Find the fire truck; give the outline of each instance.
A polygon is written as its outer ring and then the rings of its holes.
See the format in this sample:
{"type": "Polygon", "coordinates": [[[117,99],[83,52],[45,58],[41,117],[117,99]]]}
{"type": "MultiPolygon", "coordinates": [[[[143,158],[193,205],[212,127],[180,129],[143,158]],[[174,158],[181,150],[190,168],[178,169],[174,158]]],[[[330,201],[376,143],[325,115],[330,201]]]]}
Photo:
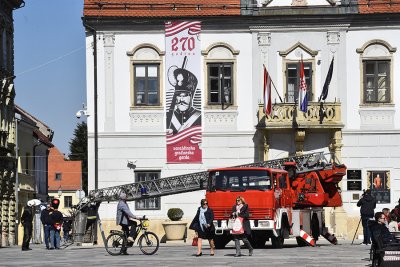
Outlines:
{"type": "MultiPolygon", "coordinates": [[[[202,190],[206,189],[206,195],[210,207],[214,210],[216,235],[215,242],[217,248],[223,248],[232,239],[228,227],[228,222],[235,199],[239,195],[245,198],[250,207],[250,222],[252,230],[251,242],[257,247],[261,247],[270,239],[274,248],[282,248],[285,238],[296,237],[299,245],[313,244],[320,234],[334,243],[324,224],[324,207],[337,207],[342,205],[338,184],[346,173],[346,166],[337,162],[333,155],[318,152],[303,155],[259,162],[237,166],[174,176],[99,189],[90,191],[87,197],[83,198],[77,206],[76,219],[74,225],[76,238],[82,240],[84,234],[81,229],[85,229],[88,206],[98,208],[102,202],[118,201],[121,192],[126,193],[128,201],[133,201],[150,198],[202,190]]],[[[105,238],[99,215],[97,219],[103,239],[105,238]]]]}
{"type": "Polygon", "coordinates": [[[335,238],[328,232],[324,222],[324,207],[337,207],[342,205],[338,184],[346,173],[346,166],[326,157],[322,154],[314,154],[303,162],[290,161],[282,162],[280,168],[267,163],[265,167],[239,167],[221,168],[209,170],[206,197],[210,207],[214,210],[216,235],[214,240],[217,248],[223,248],[231,240],[232,236],[228,227],[228,220],[232,211],[232,207],[235,203],[235,199],[239,196],[243,197],[249,206],[250,224],[252,231],[251,242],[256,247],[263,247],[267,241],[271,240],[273,248],[282,248],[285,238],[296,237],[298,244],[302,246],[307,244],[314,245],[320,234],[335,244],[335,238]]]}

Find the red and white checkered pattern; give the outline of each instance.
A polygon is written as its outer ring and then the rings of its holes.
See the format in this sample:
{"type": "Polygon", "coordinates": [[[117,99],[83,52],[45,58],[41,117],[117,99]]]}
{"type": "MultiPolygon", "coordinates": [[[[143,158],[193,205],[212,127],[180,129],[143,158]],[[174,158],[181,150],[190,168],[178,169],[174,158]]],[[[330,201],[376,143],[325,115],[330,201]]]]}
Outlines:
{"type": "Polygon", "coordinates": [[[306,241],[306,242],[312,246],[315,246],[315,240],[309,235],[304,231],[302,230],[300,230],[300,237],[306,241]]]}

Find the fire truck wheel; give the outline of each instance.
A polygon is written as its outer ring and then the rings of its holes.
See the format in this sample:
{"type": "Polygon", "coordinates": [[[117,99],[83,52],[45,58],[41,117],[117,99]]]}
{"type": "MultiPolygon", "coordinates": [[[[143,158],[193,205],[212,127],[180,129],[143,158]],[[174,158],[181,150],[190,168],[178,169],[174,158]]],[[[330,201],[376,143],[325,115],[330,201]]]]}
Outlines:
{"type": "Polygon", "coordinates": [[[283,247],[284,241],[284,237],[280,235],[277,237],[275,237],[274,235],[271,237],[272,247],[276,249],[281,249],[283,247]]]}
{"type": "Polygon", "coordinates": [[[266,239],[252,238],[250,242],[253,247],[256,248],[264,248],[266,241],[266,239]]]}

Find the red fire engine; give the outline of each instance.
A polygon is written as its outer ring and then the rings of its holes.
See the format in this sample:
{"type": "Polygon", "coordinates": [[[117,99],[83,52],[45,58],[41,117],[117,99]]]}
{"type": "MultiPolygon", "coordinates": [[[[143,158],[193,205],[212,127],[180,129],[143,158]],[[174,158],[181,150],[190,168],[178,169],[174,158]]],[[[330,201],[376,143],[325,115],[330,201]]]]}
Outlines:
{"type": "Polygon", "coordinates": [[[346,166],[332,159],[327,159],[326,155],[316,153],[315,157],[308,157],[305,162],[287,161],[280,165],[284,169],[267,167],[276,165],[270,164],[264,167],[239,167],[222,168],[209,170],[206,197],[210,206],[214,211],[215,218],[214,223],[216,230],[215,243],[217,248],[223,248],[230,241],[232,237],[228,228],[228,222],[235,199],[239,196],[243,196],[249,206],[250,216],[249,220],[252,230],[251,242],[256,247],[262,247],[270,239],[274,248],[282,248],[285,238],[296,237],[298,244],[302,246],[307,244],[314,245],[320,234],[335,244],[336,239],[328,233],[324,220],[324,207],[337,207],[342,205],[338,184],[346,173],[346,166]]]}

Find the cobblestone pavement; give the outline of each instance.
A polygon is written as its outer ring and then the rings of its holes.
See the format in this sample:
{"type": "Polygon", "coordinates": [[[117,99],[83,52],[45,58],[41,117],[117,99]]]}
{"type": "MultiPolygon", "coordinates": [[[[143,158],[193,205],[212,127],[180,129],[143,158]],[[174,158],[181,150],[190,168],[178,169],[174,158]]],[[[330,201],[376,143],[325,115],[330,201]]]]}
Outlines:
{"type": "Polygon", "coordinates": [[[285,240],[286,244],[283,249],[272,249],[269,243],[262,249],[255,249],[253,257],[249,257],[247,249],[242,249],[243,256],[239,258],[233,257],[235,251],[232,241],[224,250],[217,250],[215,256],[211,257],[209,253],[209,247],[205,246],[202,257],[195,257],[196,248],[187,243],[172,243],[162,244],[156,254],[151,256],[143,255],[136,245],[128,250],[129,255],[123,256],[110,256],[102,246],[87,246],[79,247],[73,245],[63,250],[46,250],[43,245],[32,245],[33,251],[21,251],[20,247],[12,247],[0,248],[0,266],[54,266],[58,267],[63,266],[152,266],[187,266],[191,265],[208,266],[302,266],[321,266],[325,267],[336,266],[370,266],[369,255],[369,246],[361,245],[353,245],[348,241],[339,241],[340,245],[332,245],[325,241],[320,241],[317,247],[297,247],[294,240],[285,240]]]}

